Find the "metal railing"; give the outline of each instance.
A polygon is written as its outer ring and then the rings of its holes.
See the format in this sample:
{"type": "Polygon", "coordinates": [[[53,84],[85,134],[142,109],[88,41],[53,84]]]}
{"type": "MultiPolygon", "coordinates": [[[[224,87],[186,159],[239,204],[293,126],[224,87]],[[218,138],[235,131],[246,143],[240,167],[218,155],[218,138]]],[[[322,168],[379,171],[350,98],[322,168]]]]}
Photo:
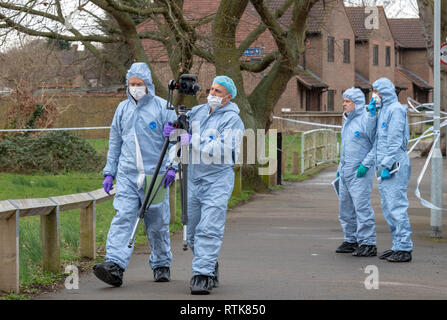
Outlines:
{"type": "Polygon", "coordinates": [[[305,132],[302,133],[301,146],[301,152],[300,156],[301,164],[300,169],[302,175],[306,170],[326,162],[338,161],[338,148],[337,134],[334,130],[328,129],[318,129],[305,132]]]}

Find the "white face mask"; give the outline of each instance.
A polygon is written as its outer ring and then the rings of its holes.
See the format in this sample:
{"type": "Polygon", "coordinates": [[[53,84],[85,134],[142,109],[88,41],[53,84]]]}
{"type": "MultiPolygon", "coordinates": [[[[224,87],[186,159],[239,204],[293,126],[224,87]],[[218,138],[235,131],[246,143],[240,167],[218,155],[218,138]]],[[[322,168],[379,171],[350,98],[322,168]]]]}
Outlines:
{"type": "Polygon", "coordinates": [[[209,96],[207,98],[208,103],[212,111],[213,110],[216,108],[221,106],[222,104],[223,97],[219,97],[209,94],[209,96]]]}
{"type": "Polygon", "coordinates": [[[134,99],[138,101],[143,98],[146,94],[146,86],[129,86],[129,92],[132,97],[134,97],[134,99]]]}
{"type": "Polygon", "coordinates": [[[379,109],[380,109],[382,105],[382,101],[380,97],[380,96],[375,93],[372,96],[373,100],[374,98],[376,102],[376,108],[379,109]]]}

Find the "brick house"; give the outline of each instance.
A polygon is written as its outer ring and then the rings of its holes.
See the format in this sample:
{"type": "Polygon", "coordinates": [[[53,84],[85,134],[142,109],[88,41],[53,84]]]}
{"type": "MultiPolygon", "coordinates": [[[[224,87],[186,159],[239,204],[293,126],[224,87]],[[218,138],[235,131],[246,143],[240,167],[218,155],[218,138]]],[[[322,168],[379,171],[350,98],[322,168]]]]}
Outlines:
{"type": "Polygon", "coordinates": [[[309,14],[307,35],[306,42],[306,51],[303,55],[302,62],[303,68],[309,70],[308,72],[315,75],[315,80],[320,80],[320,86],[316,88],[323,88],[326,90],[320,90],[318,97],[309,102],[306,97],[316,95],[316,89],[309,90],[304,77],[299,73],[297,77],[298,81],[298,100],[296,104],[299,112],[307,111],[338,112],[342,112],[342,94],[347,89],[354,86],[355,66],[355,52],[354,50],[355,36],[342,1],[326,1],[325,4],[321,1],[314,5],[309,14]]]}
{"type": "Polygon", "coordinates": [[[382,77],[386,77],[395,82],[395,73],[394,69],[395,63],[395,42],[386,16],[383,7],[377,7],[378,15],[372,12],[368,13],[365,7],[345,7],[355,35],[355,85],[363,90],[368,101],[370,97],[371,85],[374,81],[382,77]],[[371,27],[367,29],[365,21],[370,21],[371,27]],[[370,20],[376,16],[377,20],[370,20]]]}
{"type": "Polygon", "coordinates": [[[399,99],[402,104],[407,104],[407,98],[410,97],[422,103],[428,102],[432,100],[431,92],[433,88],[433,75],[432,70],[428,62],[428,55],[424,38],[422,21],[419,19],[389,19],[389,23],[396,42],[396,57],[395,78],[397,83],[401,86],[409,88],[399,95],[399,99]]]}

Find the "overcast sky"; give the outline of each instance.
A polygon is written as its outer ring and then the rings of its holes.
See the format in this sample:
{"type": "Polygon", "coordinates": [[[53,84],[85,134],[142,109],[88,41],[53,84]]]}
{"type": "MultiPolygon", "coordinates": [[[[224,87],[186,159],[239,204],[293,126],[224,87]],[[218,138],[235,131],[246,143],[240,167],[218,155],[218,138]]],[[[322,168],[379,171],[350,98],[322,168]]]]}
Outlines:
{"type": "Polygon", "coordinates": [[[345,5],[380,5],[384,6],[388,18],[418,18],[418,8],[416,0],[344,0],[345,5]]]}

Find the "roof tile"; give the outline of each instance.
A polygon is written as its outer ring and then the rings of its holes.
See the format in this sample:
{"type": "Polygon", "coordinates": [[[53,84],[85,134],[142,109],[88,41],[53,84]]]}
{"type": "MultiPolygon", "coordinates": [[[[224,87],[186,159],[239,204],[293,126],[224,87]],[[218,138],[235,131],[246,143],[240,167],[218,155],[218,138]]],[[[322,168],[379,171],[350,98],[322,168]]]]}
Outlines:
{"type": "Polygon", "coordinates": [[[399,46],[405,48],[426,48],[426,43],[425,43],[423,27],[421,19],[388,19],[391,30],[396,41],[399,46]]]}

